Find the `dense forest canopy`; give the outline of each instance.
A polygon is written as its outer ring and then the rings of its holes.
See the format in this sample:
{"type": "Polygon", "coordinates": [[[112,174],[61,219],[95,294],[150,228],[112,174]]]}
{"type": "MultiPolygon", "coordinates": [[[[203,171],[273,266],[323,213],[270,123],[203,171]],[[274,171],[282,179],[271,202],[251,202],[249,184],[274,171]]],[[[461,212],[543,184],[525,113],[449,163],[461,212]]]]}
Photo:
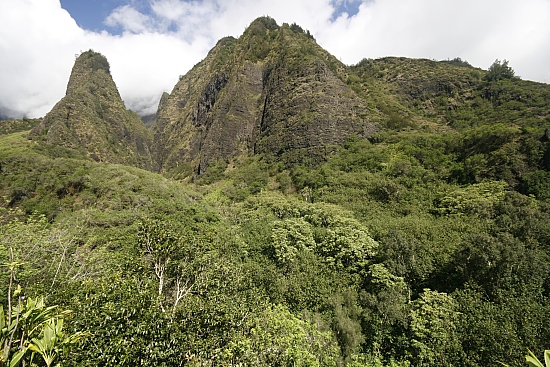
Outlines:
{"type": "Polygon", "coordinates": [[[543,351],[550,348],[550,301],[550,86],[519,79],[507,61],[497,61],[485,72],[460,59],[440,61],[388,57],[345,66],[317,46],[309,33],[296,24],[279,26],[270,18],[259,18],[239,40],[225,39],[160,102],[165,125],[143,133],[132,114],[115,98],[106,58],[84,54],[91,66],[76,72],[78,82],[46,119],[0,121],[0,256],[2,284],[0,291],[1,366],[33,365],[100,366],[479,366],[523,366],[528,349],[541,359],[543,351]],[[198,149],[199,159],[184,161],[182,157],[195,147],[170,141],[180,151],[169,151],[173,167],[155,173],[155,148],[161,129],[167,134],[177,126],[190,134],[211,134],[198,149]],[[216,135],[225,144],[221,119],[242,133],[239,116],[253,129],[255,115],[270,120],[272,125],[260,127],[258,141],[268,148],[260,150],[239,140],[226,160],[216,152],[216,135]],[[343,121],[345,138],[328,134],[316,140],[311,132],[318,121],[329,130],[336,124],[324,116],[332,108],[335,121],[343,121]],[[69,117],[67,107],[81,104],[89,117],[69,117]],[[281,135],[293,140],[286,151],[274,149],[281,135]],[[286,59],[268,47],[289,44],[286,59]],[[193,107],[197,114],[169,115],[193,107]],[[258,114],[256,103],[273,107],[258,114]],[[307,141],[299,139],[301,131],[310,134],[307,141]]]}

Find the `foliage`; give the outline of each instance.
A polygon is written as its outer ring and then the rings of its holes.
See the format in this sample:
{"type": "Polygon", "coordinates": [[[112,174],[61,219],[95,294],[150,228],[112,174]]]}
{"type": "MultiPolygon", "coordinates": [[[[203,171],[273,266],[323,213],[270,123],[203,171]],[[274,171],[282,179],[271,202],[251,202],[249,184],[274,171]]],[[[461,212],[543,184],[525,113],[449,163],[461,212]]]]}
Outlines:
{"type": "Polygon", "coordinates": [[[466,67],[471,67],[473,66],[466,61],[467,60],[463,60],[459,57],[457,57],[451,60],[443,60],[440,62],[446,63],[457,66],[466,67]]]}
{"type": "Polygon", "coordinates": [[[255,366],[338,366],[340,358],[338,347],[331,332],[318,317],[310,320],[302,320],[296,317],[283,306],[278,305],[267,308],[256,320],[253,320],[248,332],[230,343],[222,353],[231,365],[241,364],[255,366]]]}
{"type": "Polygon", "coordinates": [[[31,129],[40,123],[41,119],[35,118],[37,119],[31,119],[24,117],[22,119],[8,120],[0,120],[0,135],[9,134],[22,131],[26,131],[31,129]]]}
{"type": "Polygon", "coordinates": [[[523,185],[522,189],[526,194],[533,195],[540,200],[546,200],[550,199],[550,171],[538,170],[527,174],[523,178],[523,185]]]}
{"type": "Polygon", "coordinates": [[[510,63],[506,60],[501,61],[497,59],[494,63],[490,66],[486,75],[486,80],[490,82],[493,81],[497,81],[503,79],[512,79],[515,77],[515,73],[513,69],[507,64],[510,63]]]}
{"type": "Polygon", "coordinates": [[[309,250],[315,247],[315,242],[311,225],[301,218],[289,218],[275,223],[272,233],[272,239],[274,244],[275,256],[276,260],[282,264],[287,264],[296,260],[296,256],[299,251],[309,250]]]}
{"type": "Polygon", "coordinates": [[[457,190],[442,198],[436,205],[436,211],[441,214],[457,214],[461,213],[474,214],[480,214],[491,213],[491,209],[500,201],[504,199],[505,193],[506,183],[497,181],[495,182],[486,181],[481,183],[468,186],[466,188],[457,190]]]}
{"type": "Polygon", "coordinates": [[[527,362],[529,366],[534,367],[540,367],[549,366],[550,364],[550,350],[545,350],[544,355],[545,365],[542,364],[534,354],[533,352],[529,351],[528,352],[529,354],[525,356],[527,362]]]}
{"type": "MultiPolygon", "coordinates": [[[[317,47],[302,28],[294,24],[280,26],[266,16],[252,23],[241,40],[226,38],[219,42],[212,65],[217,73],[246,61],[288,105],[263,105],[270,100],[263,94],[250,95],[254,105],[287,124],[301,123],[313,130],[321,113],[292,111],[290,105],[324,99],[322,92],[298,94],[291,101],[281,79],[299,80],[301,89],[335,75],[355,103],[333,122],[340,124],[350,116],[377,125],[375,130],[356,131],[339,145],[325,145],[318,151],[274,134],[276,154],[259,154],[261,147],[248,140],[239,155],[207,160],[207,171],[195,177],[194,162],[182,162],[165,176],[130,166],[93,162],[85,149],[48,143],[43,136],[27,140],[28,120],[7,125],[0,139],[0,261],[7,265],[1,275],[0,298],[4,306],[13,297],[11,312],[2,307],[4,363],[20,357],[21,364],[99,366],[237,366],[491,366],[503,361],[521,367],[525,350],[544,350],[550,341],[548,328],[550,271],[549,132],[549,86],[518,79],[506,61],[494,63],[488,71],[478,70],[459,58],[441,62],[400,58],[366,59],[351,68],[340,64],[317,47]],[[291,65],[278,75],[275,66],[288,60],[291,65]]],[[[85,53],[92,70],[108,71],[108,66],[94,53],[85,53]]],[[[94,103],[90,111],[105,114],[108,110],[94,103]]],[[[188,75],[180,83],[192,83],[188,75]]],[[[328,94],[333,86],[323,84],[328,94]]]]}
{"type": "Polygon", "coordinates": [[[461,347],[456,336],[457,330],[457,324],[460,316],[457,310],[457,306],[453,298],[446,294],[425,289],[418,299],[413,302],[411,313],[410,329],[411,333],[411,347],[410,352],[418,365],[425,366],[450,366],[460,364],[462,353],[461,347]]]}
{"type": "Polygon", "coordinates": [[[110,72],[110,66],[106,58],[102,55],[90,49],[90,50],[83,52],[79,57],[83,59],[86,63],[90,65],[90,66],[93,71],[102,70],[109,74],[110,72]]]}
{"type": "Polygon", "coordinates": [[[5,313],[3,306],[0,307],[0,344],[2,348],[2,354],[0,358],[0,366],[16,367],[20,365],[29,365],[33,366],[42,365],[37,359],[41,357],[47,367],[51,366],[56,360],[68,357],[70,345],[77,343],[89,334],[81,332],[68,334],[63,331],[64,319],[71,311],[56,312],[57,306],[46,306],[43,298],[29,298],[23,301],[20,286],[12,295],[17,298],[17,305],[11,303],[11,296],[8,302],[8,307],[5,313]]]}

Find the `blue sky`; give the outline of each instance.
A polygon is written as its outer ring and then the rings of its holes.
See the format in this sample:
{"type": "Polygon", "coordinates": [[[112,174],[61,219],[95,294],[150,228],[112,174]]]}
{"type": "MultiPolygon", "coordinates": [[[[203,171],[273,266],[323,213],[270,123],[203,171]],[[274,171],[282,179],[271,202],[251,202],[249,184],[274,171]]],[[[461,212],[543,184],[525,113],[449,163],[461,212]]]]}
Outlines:
{"type": "Polygon", "coordinates": [[[141,114],[154,113],[162,93],[171,91],[178,79],[205,56],[220,38],[227,36],[239,37],[248,25],[259,16],[269,15],[279,23],[296,23],[311,32],[318,44],[347,64],[354,64],[365,58],[399,56],[440,60],[460,57],[475,66],[486,69],[497,59],[506,59],[521,78],[550,83],[550,0],[235,0],[0,0],[0,115],[38,117],[43,116],[64,96],[68,79],[76,56],[81,52],[90,49],[101,52],[109,61],[113,78],[127,106],[141,114]]]}
{"type": "Polygon", "coordinates": [[[105,29],[104,20],[114,9],[120,6],[125,5],[126,1],[122,0],[61,0],[61,6],[70,13],[80,27],[87,30],[96,31],[105,29]]]}
{"type": "MultiPolygon", "coordinates": [[[[150,13],[150,9],[148,1],[107,0],[61,0],[61,6],[70,13],[80,27],[93,31],[104,30],[114,34],[120,34],[123,29],[115,27],[109,27],[104,24],[104,21],[112,11],[121,6],[131,4],[145,13],[150,13]]],[[[335,11],[332,17],[334,20],[343,13],[347,13],[350,16],[357,15],[361,1],[346,0],[335,3],[335,11]]]]}
{"type": "MultiPolygon", "coordinates": [[[[105,24],[105,19],[116,9],[122,6],[130,4],[141,12],[150,15],[151,10],[149,1],[143,0],[134,0],[132,1],[122,0],[59,0],[63,9],[67,10],[81,28],[92,31],[106,31],[115,35],[119,35],[123,33],[123,28],[119,26],[113,27],[105,24]]],[[[356,15],[362,2],[359,0],[343,0],[333,2],[334,10],[331,19],[335,20],[345,12],[349,17],[356,15]]]]}

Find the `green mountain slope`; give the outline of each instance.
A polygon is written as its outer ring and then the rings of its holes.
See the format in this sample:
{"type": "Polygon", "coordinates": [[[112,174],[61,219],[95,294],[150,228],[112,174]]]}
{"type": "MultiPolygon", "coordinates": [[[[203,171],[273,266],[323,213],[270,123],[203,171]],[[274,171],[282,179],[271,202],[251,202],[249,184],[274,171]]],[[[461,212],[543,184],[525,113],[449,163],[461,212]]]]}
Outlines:
{"type": "MultiPolygon", "coordinates": [[[[474,68],[463,62],[441,62],[402,58],[384,58],[376,60],[364,60],[349,70],[357,77],[356,81],[375,85],[394,98],[413,113],[434,120],[458,130],[481,125],[501,122],[512,124],[527,128],[537,128],[550,121],[547,103],[550,96],[550,87],[546,84],[527,81],[508,75],[502,77],[492,76],[490,72],[474,68]]],[[[493,66],[502,66],[498,60],[493,66]]],[[[512,69],[506,65],[512,73],[512,69]]]]}
{"type": "Polygon", "coordinates": [[[166,171],[183,166],[202,175],[212,162],[227,161],[260,153],[284,157],[286,161],[293,162],[305,157],[317,162],[330,152],[332,146],[340,144],[351,135],[368,136],[377,130],[374,119],[366,104],[342,81],[346,73],[345,66],[317,45],[314,40],[298,27],[278,26],[273,19],[265,17],[255,20],[239,39],[228,38],[221,40],[205,59],[184,76],[169,95],[164,96],[159,106],[155,137],[155,144],[160,170],[166,171]]]}
{"type": "MultiPolygon", "coordinates": [[[[550,343],[547,320],[550,315],[550,86],[518,79],[506,63],[497,62],[485,72],[457,59],[443,62],[398,58],[367,60],[345,67],[322,49],[297,25],[278,26],[271,18],[259,18],[237,39],[225,38],[161,100],[155,123],[154,143],[147,160],[117,131],[128,116],[106,71],[106,60],[93,52],[77,62],[65,97],[27,138],[36,121],[23,120],[2,124],[0,139],[0,239],[1,285],[0,298],[5,310],[9,293],[14,300],[44,296],[48,304],[74,311],[66,317],[66,333],[87,332],[89,336],[71,348],[57,351],[62,364],[84,366],[435,366],[523,366],[527,348],[540,354],[550,343]],[[83,132],[99,134],[87,144],[83,132]],[[161,175],[141,168],[158,169],[161,175]]],[[[12,342],[11,355],[20,347],[12,342]]]]}
{"type": "Polygon", "coordinates": [[[95,161],[115,163],[122,163],[152,169],[152,157],[150,153],[150,147],[152,136],[141,121],[138,115],[126,109],[110,74],[109,65],[105,57],[92,51],[88,51],[81,54],[76,60],[68,83],[66,95],[44,118],[41,123],[32,130],[29,136],[35,140],[74,149],[83,153],[95,161]]]}

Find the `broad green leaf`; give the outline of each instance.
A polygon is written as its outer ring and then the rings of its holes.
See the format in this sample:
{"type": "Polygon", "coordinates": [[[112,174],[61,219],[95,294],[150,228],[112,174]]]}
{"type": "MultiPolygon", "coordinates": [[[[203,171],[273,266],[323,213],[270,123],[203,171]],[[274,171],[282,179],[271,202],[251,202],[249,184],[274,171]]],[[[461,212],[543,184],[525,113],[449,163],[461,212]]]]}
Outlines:
{"type": "Polygon", "coordinates": [[[15,367],[19,366],[23,358],[27,351],[26,347],[25,349],[20,350],[15,353],[14,354],[10,362],[9,367],[15,367]]]}
{"type": "MultiPolygon", "coordinates": [[[[527,364],[531,367],[545,367],[531,351],[529,349],[528,353],[530,354],[525,356],[527,364]]],[[[545,356],[546,358],[546,354],[545,352],[545,356]]]]}
{"type": "Polygon", "coordinates": [[[5,318],[3,307],[4,306],[0,305],[0,331],[3,334],[2,330],[6,327],[6,323],[5,318]]]}

